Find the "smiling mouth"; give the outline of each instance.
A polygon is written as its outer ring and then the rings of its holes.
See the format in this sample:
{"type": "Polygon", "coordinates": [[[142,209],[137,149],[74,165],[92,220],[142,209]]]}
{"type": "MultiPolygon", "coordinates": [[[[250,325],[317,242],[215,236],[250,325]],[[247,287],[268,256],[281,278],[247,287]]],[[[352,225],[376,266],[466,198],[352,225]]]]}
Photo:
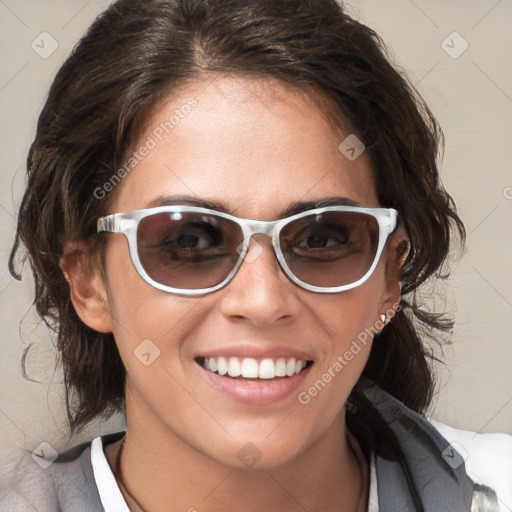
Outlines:
{"type": "Polygon", "coordinates": [[[232,357],[198,357],[194,360],[206,370],[219,375],[235,379],[253,381],[264,381],[284,379],[294,376],[313,365],[313,361],[294,358],[265,358],[261,359],[232,357]]]}

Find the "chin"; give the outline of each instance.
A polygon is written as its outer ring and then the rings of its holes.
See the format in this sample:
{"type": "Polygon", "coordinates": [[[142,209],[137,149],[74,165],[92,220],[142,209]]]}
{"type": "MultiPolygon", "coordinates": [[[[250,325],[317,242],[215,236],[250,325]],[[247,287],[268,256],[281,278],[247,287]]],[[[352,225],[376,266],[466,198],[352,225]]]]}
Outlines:
{"type": "Polygon", "coordinates": [[[288,436],[284,445],[281,439],[270,440],[260,433],[259,435],[252,438],[245,436],[243,440],[232,440],[228,443],[219,443],[215,445],[217,450],[213,453],[210,446],[203,453],[218,463],[234,469],[257,470],[269,470],[284,466],[290,463],[299,456],[298,446],[301,446],[299,441],[295,442],[288,436]]]}

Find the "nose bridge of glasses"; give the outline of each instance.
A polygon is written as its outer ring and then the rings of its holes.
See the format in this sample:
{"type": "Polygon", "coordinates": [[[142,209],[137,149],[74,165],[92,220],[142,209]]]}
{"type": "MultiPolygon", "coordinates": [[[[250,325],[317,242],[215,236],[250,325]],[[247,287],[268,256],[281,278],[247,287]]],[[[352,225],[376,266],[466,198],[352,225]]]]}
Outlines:
{"type": "MultiPolygon", "coordinates": [[[[265,235],[271,238],[270,244],[276,252],[276,245],[274,237],[274,231],[276,224],[280,221],[276,220],[272,221],[267,221],[244,219],[241,223],[244,239],[244,244],[248,251],[254,235],[265,235]]],[[[261,244],[255,243],[254,248],[255,254],[260,254],[262,250],[261,244]]]]}
{"type": "Polygon", "coordinates": [[[243,223],[244,238],[249,238],[257,234],[262,234],[272,236],[274,228],[278,221],[270,221],[252,220],[248,220],[243,223]]]}

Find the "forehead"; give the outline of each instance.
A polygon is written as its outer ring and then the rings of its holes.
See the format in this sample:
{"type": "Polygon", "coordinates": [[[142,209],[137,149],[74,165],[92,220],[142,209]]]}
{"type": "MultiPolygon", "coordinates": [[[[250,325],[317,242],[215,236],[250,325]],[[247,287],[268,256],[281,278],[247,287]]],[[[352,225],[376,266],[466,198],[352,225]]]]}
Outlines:
{"type": "Polygon", "coordinates": [[[316,200],[327,196],[340,195],[364,206],[378,206],[370,160],[365,151],[355,159],[350,159],[338,148],[351,130],[337,129],[329,119],[327,102],[285,83],[273,79],[226,76],[215,76],[187,85],[172,97],[161,100],[152,111],[127,161],[129,170],[118,187],[111,207],[112,211],[126,211],[147,207],[158,197],[184,194],[225,203],[233,214],[262,219],[273,218],[290,203],[302,200],[316,200]]]}

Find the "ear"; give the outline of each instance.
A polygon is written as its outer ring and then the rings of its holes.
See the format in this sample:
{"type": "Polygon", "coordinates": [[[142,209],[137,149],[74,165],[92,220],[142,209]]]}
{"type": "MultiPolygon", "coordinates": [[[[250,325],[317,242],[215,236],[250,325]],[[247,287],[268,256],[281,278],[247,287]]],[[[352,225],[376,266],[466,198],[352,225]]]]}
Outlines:
{"type": "Polygon", "coordinates": [[[401,297],[401,283],[399,279],[399,270],[403,265],[408,255],[410,248],[410,242],[404,227],[400,225],[389,239],[386,247],[385,258],[385,286],[380,303],[380,316],[384,315],[385,317],[382,323],[387,324],[399,309],[401,297]]]}
{"type": "Polygon", "coordinates": [[[84,241],[70,241],[65,244],[59,264],[70,289],[70,297],[75,310],[82,321],[93,330],[105,333],[112,332],[112,319],[104,279],[98,266],[91,261],[91,246],[84,241]]]}

